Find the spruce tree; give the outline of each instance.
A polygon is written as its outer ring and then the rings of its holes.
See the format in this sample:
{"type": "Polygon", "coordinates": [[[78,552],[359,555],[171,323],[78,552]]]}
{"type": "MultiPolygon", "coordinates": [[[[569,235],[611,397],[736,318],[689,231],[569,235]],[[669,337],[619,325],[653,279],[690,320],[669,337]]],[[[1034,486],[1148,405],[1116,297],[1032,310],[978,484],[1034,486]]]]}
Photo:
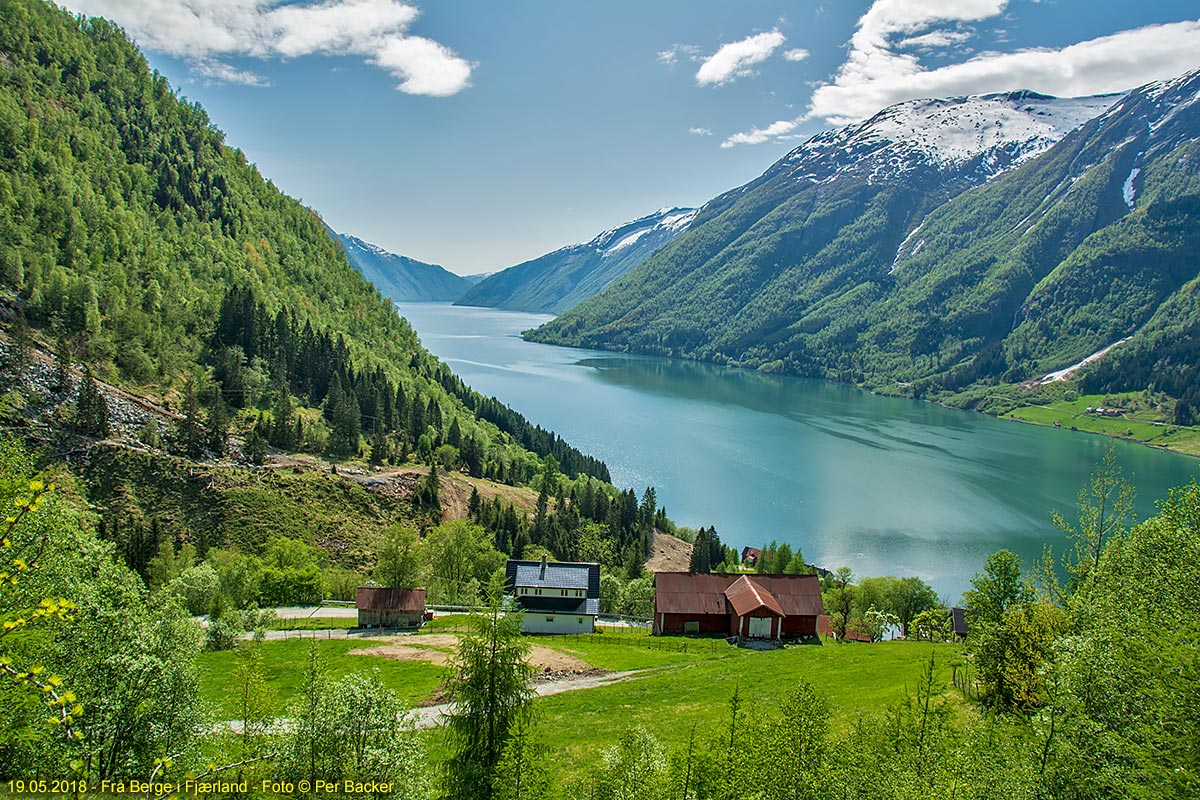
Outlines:
{"type": "Polygon", "coordinates": [[[101,393],[89,367],[85,367],[83,378],[80,383],[76,401],[77,409],[76,421],[78,430],[82,433],[97,438],[107,437],[109,433],[109,414],[107,402],[101,393]]]}

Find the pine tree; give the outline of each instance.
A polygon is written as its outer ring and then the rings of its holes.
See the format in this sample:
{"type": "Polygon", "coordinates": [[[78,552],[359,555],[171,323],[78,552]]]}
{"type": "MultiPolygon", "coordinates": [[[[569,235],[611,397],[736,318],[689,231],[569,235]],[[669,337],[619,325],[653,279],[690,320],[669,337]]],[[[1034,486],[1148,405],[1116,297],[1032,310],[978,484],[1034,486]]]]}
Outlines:
{"type": "Polygon", "coordinates": [[[107,402],[100,392],[89,367],[85,367],[83,379],[81,380],[76,402],[77,408],[76,423],[80,433],[97,438],[103,438],[109,435],[109,412],[107,402]]]}

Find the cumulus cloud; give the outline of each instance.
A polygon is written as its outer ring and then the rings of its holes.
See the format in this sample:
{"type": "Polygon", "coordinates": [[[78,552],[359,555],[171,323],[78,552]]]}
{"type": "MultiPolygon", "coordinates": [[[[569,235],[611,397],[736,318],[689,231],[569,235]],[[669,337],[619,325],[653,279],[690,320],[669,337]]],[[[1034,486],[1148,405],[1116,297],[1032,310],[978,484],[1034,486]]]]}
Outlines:
{"type": "Polygon", "coordinates": [[[726,149],[739,144],[759,144],[794,131],[800,124],[800,120],[779,120],[764,128],[755,128],[747,132],[736,133],[722,142],[721,147],[726,149]]]}
{"type": "Polygon", "coordinates": [[[782,54],[784,59],[789,61],[796,62],[803,61],[810,57],[810,52],[808,50],[801,48],[794,48],[786,51],[782,54]]]}
{"type": "Polygon", "coordinates": [[[712,135],[712,131],[710,129],[702,127],[689,127],[689,133],[695,135],[704,136],[708,136],[712,135]]]}
{"type": "Polygon", "coordinates": [[[935,4],[919,0],[877,0],[859,21],[845,60],[831,82],[815,88],[805,114],[727,137],[721,147],[758,143],[790,135],[803,124],[816,118],[837,126],[859,121],[890,105],[912,99],[955,96],[1028,89],[1059,96],[1080,96],[1123,91],[1152,81],[1176,76],[1200,65],[1200,20],[1153,25],[1119,32],[1059,48],[1029,48],[1006,52],[986,52],[932,69],[923,66],[918,55],[910,51],[958,46],[972,35],[961,28],[964,23],[978,23],[1003,13],[1008,0],[948,0],[935,4]]]}
{"type": "Polygon", "coordinates": [[[704,60],[697,72],[695,77],[697,85],[721,85],[751,74],[751,67],[769,58],[785,41],[784,35],[777,30],[754,35],[738,41],[724,44],[715,53],[704,60]]]}
{"type": "Polygon", "coordinates": [[[265,59],[292,58],[311,55],[356,55],[399,78],[398,90],[411,94],[447,97],[469,86],[472,65],[439,43],[407,33],[420,12],[411,4],[397,0],[323,0],[319,2],[288,3],[283,0],[67,0],[68,7],[77,12],[108,17],[118,22],[145,47],[187,60],[196,72],[208,79],[262,86],[266,82],[253,73],[234,68],[220,59],[239,56],[265,59]]]}

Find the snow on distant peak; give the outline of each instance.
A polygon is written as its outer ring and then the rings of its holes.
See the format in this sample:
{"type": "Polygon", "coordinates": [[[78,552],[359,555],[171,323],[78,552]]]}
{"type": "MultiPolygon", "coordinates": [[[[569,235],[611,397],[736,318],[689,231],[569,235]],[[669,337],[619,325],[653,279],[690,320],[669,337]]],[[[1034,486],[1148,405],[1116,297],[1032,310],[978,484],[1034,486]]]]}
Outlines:
{"type": "Polygon", "coordinates": [[[599,252],[606,256],[618,252],[635,244],[644,236],[653,232],[660,238],[670,239],[685,229],[698,212],[698,209],[671,207],[663,207],[651,214],[622,224],[604,231],[588,242],[574,245],[573,248],[589,249],[599,252]]]}
{"type": "Polygon", "coordinates": [[[875,181],[924,167],[945,170],[959,169],[980,156],[979,178],[986,180],[1050,147],[1071,131],[1110,108],[1120,95],[1060,99],[1027,91],[941,99],[907,101],[890,107],[863,122],[818,134],[783,159],[798,177],[817,181],[828,180],[843,172],[870,169],[868,180],[875,181]]]}

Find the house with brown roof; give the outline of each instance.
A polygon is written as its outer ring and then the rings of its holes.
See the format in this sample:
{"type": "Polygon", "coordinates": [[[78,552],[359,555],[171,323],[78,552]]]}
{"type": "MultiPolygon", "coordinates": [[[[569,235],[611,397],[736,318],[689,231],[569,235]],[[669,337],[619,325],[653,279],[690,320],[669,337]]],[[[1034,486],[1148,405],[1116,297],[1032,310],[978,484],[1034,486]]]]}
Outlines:
{"type": "Polygon", "coordinates": [[[676,572],[655,572],[655,607],[653,631],[656,635],[669,634],[708,633],[747,638],[776,639],[817,635],[817,617],[824,613],[819,580],[816,575],[707,574],[676,572]]]}
{"type": "Polygon", "coordinates": [[[355,603],[358,614],[358,624],[359,628],[374,627],[415,627],[421,624],[425,617],[426,590],[376,587],[359,587],[356,591],[355,603]]]}

